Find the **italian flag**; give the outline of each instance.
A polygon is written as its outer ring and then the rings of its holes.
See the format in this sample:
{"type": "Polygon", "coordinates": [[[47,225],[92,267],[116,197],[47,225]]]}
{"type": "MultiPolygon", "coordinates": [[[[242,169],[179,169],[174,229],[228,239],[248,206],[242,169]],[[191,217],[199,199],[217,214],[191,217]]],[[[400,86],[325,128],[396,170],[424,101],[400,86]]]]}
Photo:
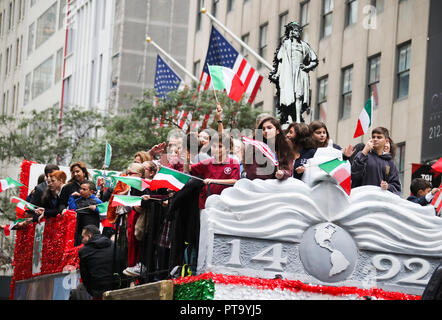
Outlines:
{"type": "Polygon", "coordinates": [[[175,170],[164,167],[161,167],[160,169],[154,177],[151,182],[151,191],[155,190],[165,188],[171,189],[175,191],[181,190],[184,186],[191,178],[191,176],[187,175],[175,170]]]}
{"type": "Polygon", "coordinates": [[[364,108],[360,114],[358,121],[357,127],[354,136],[354,138],[356,138],[366,134],[372,124],[373,108],[375,101],[375,99],[373,95],[372,95],[364,107],[364,108]]]}
{"type": "Polygon", "coordinates": [[[339,184],[349,196],[351,192],[351,166],[349,161],[342,161],[337,158],[336,159],[320,164],[319,167],[337,180],[339,184]]]}
{"type": "Polygon", "coordinates": [[[221,66],[209,66],[209,71],[212,81],[213,89],[221,91],[225,89],[229,97],[238,103],[242,97],[242,95],[246,92],[246,88],[236,73],[232,69],[221,66]]]}
{"type": "Polygon", "coordinates": [[[10,235],[10,231],[13,230],[14,230],[18,223],[25,221],[25,219],[17,219],[16,221],[10,224],[5,226],[4,230],[4,234],[5,236],[9,236],[10,235]]]}
{"type": "Polygon", "coordinates": [[[441,216],[442,210],[442,187],[435,195],[431,203],[435,208],[438,216],[441,216]]]}
{"type": "Polygon", "coordinates": [[[112,207],[121,206],[127,206],[131,207],[136,206],[141,206],[141,197],[135,196],[134,196],[114,195],[113,200],[111,204],[112,207]]]}
{"type": "Polygon", "coordinates": [[[16,206],[20,213],[24,213],[27,210],[35,210],[37,207],[34,205],[20,198],[16,197],[12,197],[11,199],[11,203],[14,203],[18,205],[16,206]]]}
{"type": "Polygon", "coordinates": [[[118,177],[114,177],[115,179],[120,181],[138,190],[142,191],[146,189],[146,188],[150,188],[150,186],[151,180],[145,179],[138,177],[116,176],[118,177]]]}
{"type": "Polygon", "coordinates": [[[0,192],[2,192],[6,190],[7,189],[14,187],[19,187],[23,186],[22,184],[13,179],[9,177],[5,179],[0,179],[0,192]]]}
{"type": "Polygon", "coordinates": [[[107,213],[109,204],[109,202],[103,202],[105,203],[97,204],[96,206],[98,210],[99,213],[107,213]]]}

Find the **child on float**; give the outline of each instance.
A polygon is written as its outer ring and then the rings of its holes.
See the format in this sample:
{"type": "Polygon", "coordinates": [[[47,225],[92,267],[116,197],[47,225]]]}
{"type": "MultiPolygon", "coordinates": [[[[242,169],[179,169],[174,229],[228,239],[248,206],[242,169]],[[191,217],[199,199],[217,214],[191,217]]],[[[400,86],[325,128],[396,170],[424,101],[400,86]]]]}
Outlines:
{"type": "Polygon", "coordinates": [[[184,172],[188,172],[194,176],[202,178],[205,186],[201,191],[199,199],[199,208],[204,210],[206,200],[209,195],[207,190],[210,184],[210,195],[215,194],[220,194],[225,189],[235,184],[240,177],[240,172],[239,163],[228,155],[228,150],[232,150],[232,137],[224,132],[223,134],[216,134],[212,139],[211,153],[212,157],[195,164],[191,165],[189,160],[186,163],[184,172]]]}
{"type": "Polygon", "coordinates": [[[286,135],[288,139],[292,142],[295,154],[294,167],[293,177],[301,180],[305,169],[304,165],[306,164],[308,159],[313,158],[317,150],[314,146],[310,137],[310,133],[309,126],[304,123],[291,123],[286,130],[286,135]]]}
{"type": "Polygon", "coordinates": [[[75,192],[69,196],[68,204],[70,210],[75,210],[77,214],[77,224],[75,236],[75,241],[74,245],[76,246],[81,244],[82,237],[81,234],[85,226],[90,225],[95,225],[98,229],[100,225],[100,218],[99,211],[97,205],[102,203],[102,201],[96,197],[95,193],[97,192],[95,184],[91,181],[85,180],[80,186],[79,193],[75,192]]]}
{"type": "Polygon", "coordinates": [[[262,133],[263,142],[269,146],[276,155],[279,163],[280,164],[276,167],[270,159],[266,158],[258,149],[250,145],[246,146],[245,157],[245,162],[244,166],[247,178],[252,180],[257,179],[273,179],[284,180],[292,176],[293,172],[293,164],[295,156],[291,142],[288,140],[283,131],[280,122],[275,118],[271,116],[261,120],[257,128],[258,133],[262,133]],[[259,161],[260,157],[263,161],[259,161]]]}
{"type": "Polygon", "coordinates": [[[401,193],[401,184],[397,167],[390,153],[385,153],[384,149],[390,138],[388,129],[382,127],[378,127],[373,129],[371,137],[362,151],[358,152],[353,161],[351,169],[352,173],[352,186],[357,187],[367,185],[371,185],[380,186],[383,190],[387,190],[395,194],[400,195],[401,193]]]}
{"type": "Polygon", "coordinates": [[[435,195],[439,190],[438,188],[433,188],[431,182],[422,178],[416,178],[411,181],[410,189],[411,195],[406,200],[422,205],[420,206],[425,206],[430,205],[435,195]]]}

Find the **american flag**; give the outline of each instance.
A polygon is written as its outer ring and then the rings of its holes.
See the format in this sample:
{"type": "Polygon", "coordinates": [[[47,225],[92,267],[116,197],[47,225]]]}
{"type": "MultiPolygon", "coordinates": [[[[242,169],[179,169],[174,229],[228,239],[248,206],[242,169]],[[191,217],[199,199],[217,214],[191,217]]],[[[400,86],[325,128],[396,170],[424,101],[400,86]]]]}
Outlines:
{"type": "MultiPolygon", "coordinates": [[[[157,93],[157,98],[166,98],[169,92],[179,89],[183,85],[183,81],[163,59],[157,54],[157,61],[154,87],[157,93]]],[[[187,112],[183,111],[180,104],[173,112],[174,112],[173,120],[184,130],[187,130],[188,123],[191,119],[189,119],[187,112]]],[[[161,118],[160,123],[156,123],[157,126],[162,127],[164,126],[164,118],[161,118]]],[[[153,118],[154,122],[158,122],[156,118],[153,118]]],[[[157,105],[158,101],[156,99],[155,104],[157,105]]]]}
{"type": "Polygon", "coordinates": [[[245,58],[236,51],[233,47],[221,34],[213,25],[210,37],[208,50],[202,73],[200,79],[202,86],[204,83],[204,90],[210,89],[211,80],[209,72],[208,65],[217,65],[226,67],[234,70],[246,87],[246,94],[249,98],[248,102],[253,103],[263,78],[248,62],[245,58]]]}
{"type": "Polygon", "coordinates": [[[182,80],[167,64],[158,54],[157,56],[157,63],[156,67],[154,87],[157,93],[159,98],[166,98],[167,94],[172,91],[177,90],[182,82],[182,80]]]}

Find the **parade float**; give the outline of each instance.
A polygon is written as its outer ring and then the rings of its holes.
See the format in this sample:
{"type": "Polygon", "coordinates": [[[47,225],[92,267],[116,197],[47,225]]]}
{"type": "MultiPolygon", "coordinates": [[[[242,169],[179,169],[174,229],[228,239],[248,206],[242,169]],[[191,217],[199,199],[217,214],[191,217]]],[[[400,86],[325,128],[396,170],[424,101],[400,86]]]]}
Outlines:
{"type": "Polygon", "coordinates": [[[319,168],[318,164],[342,156],[341,152],[332,148],[319,148],[314,158],[310,159],[302,181],[291,178],[285,181],[240,179],[234,186],[208,198],[205,209],[201,215],[201,226],[197,276],[175,279],[175,299],[239,300],[246,299],[358,299],[415,300],[420,298],[433,272],[439,264],[442,256],[442,219],[436,216],[433,206],[422,207],[375,186],[365,186],[352,189],[350,196],[338,185],[336,180],[319,168]]]}
{"type": "MultiPolygon", "coordinates": [[[[225,189],[220,195],[210,195],[201,214],[200,243],[196,275],[173,279],[173,298],[179,300],[229,300],[348,299],[415,300],[420,298],[433,272],[439,264],[442,256],[442,219],[435,215],[433,206],[422,207],[375,186],[365,186],[352,189],[349,196],[335,179],[317,165],[342,156],[340,151],[330,147],[318,149],[314,158],[308,161],[303,181],[291,178],[285,181],[240,179],[232,188],[225,189]]],[[[14,274],[11,286],[11,299],[68,299],[70,290],[76,287],[79,281],[78,264],[78,247],[73,246],[75,227],[75,212],[69,211],[62,215],[17,231],[14,260],[14,274]]],[[[32,163],[23,161],[20,181],[26,185],[32,163]]],[[[19,197],[26,197],[28,191],[22,188],[19,197]]],[[[124,290],[138,290],[135,286],[124,290]]]]}

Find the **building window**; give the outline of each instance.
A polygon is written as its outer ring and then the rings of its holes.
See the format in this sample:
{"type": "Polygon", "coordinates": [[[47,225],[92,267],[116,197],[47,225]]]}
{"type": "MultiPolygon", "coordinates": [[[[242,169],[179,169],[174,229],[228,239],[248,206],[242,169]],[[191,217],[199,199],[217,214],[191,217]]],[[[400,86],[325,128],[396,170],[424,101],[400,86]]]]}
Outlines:
{"type": "Polygon", "coordinates": [[[13,4],[11,1],[9,4],[9,19],[8,30],[11,30],[12,29],[13,21],[13,14],[14,16],[13,8],[13,4]]]}
{"type": "Polygon", "coordinates": [[[397,147],[395,159],[396,163],[399,173],[400,181],[402,186],[404,186],[404,182],[405,164],[405,153],[406,143],[404,142],[402,143],[397,144],[397,147]]]}
{"type": "Polygon", "coordinates": [[[15,84],[13,87],[12,101],[12,105],[11,112],[13,114],[15,113],[16,103],[17,87],[15,84]]]}
{"type": "Polygon", "coordinates": [[[265,102],[258,102],[260,103],[255,103],[254,108],[255,109],[261,109],[262,110],[264,103],[265,102]]]}
{"type": "Polygon", "coordinates": [[[371,5],[376,8],[376,13],[382,13],[384,10],[384,1],[386,0],[371,0],[371,5]]]}
{"type": "Polygon", "coordinates": [[[39,17],[37,21],[36,42],[36,49],[42,44],[54,34],[56,30],[57,3],[55,3],[39,17]]]}
{"type": "Polygon", "coordinates": [[[356,0],[347,0],[346,3],[346,21],[345,25],[346,27],[357,23],[358,9],[358,1],[356,0]]]}
{"type": "Polygon", "coordinates": [[[300,22],[303,29],[302,38],[302,40],[308,42],[308,36],[309,16],[309,1],[307,1],[300,4],[300,22]]]}
{"type": "Polygon", "coordinates": [[[198,78],[200,75],[199,76],[200,68],[200,60],[199,60],[195,62],[194,61],[193,68],[193,75],[198,78]]]}
{"type": "Polygon", "coordinates": [[[234,4],[234,0],[228,0],[227,3],[227,12],[229,12],[233,10],[234,4]]]}
{"type": "Polygon", "coordinates": [[[33,83],[32,98],[34,99],[44,92],[52,86],[53,74],[53,56],[51,56],[35,69],[33,73],[33,83]]]}
{"type": "Polygon", "coordinates": [[[6,50],[5,57],[5,77],[7,77],[9,70],[9,63],[10,55],[10,51],[9,46],[6,50]]]}
{"type": "Polygon", "coordinates": [[[197,9],[196,7],[197,13],[196,29],[198,32],[201,28],[202,13],[201,12],[202,4],[202,0],[197,0],[197,9]]]}
{"type": "Polygon", "coordinates": [[[353,66],[351,66],[344,69],[343,68],[342,75],[342,92],[341,103],[339,113],[339,119],[345,119],[350,117],[351,111],[352,89],[352,82],[353,66]]]}
{"type": "Polygon", "coordinates": [[[410,68],[411,62],[411,43],[407,43],[398,47],[397,83],[397,99],[405,98],[408,97],[409,89],[410,68]]]}
{"type": "Polygon", "coordinates": [[[322,16],[322,20],[321,35],[322,38],[330,36],[332,32],[332,25],[333,5],[333,0],[323,0],[322,16]]]}
{"type": "Polygon", "coordinates": [[[326,106],[328,94],[328,76],[327,76],[320,78],[318,81],[318,95],[316,108],[315,113],[315,120],[327,121],[326,120],[326,106]]]}
{"type": "MultiPolygon", "coordinates": [[[[249,43],[250,34],[248,33],[244,35],[241,38],[241,39],[244,43],[248,45],[249,43]]],[[[248,50],[246,50],[242,45],[241,47],[241,55],[245,58],[247,58],[249,53],[248,50]]]]}
{"type": "Polygon", "coordinates": [[[62,48],[57,51],[56,58],[55,72],[54,75],[55,75],[54,82],[56,83],[61,80],[62,76],[63,57],[63,48],[62,48]]]}
{"type": "Polygon", "coordinates": [[[29,26],[28,33],[28,42],[27,55],[29,56],[33,51],[35,35],[35,23],[33,23],[29,26]]]}
{"type": "MultiPolygon", "coordinates": [[[[259,41],[259,54],[262,58],[266,59],[267,45],[267,37],[268,25],[267,23],[265,24],[260,26],[259,41]]],[[[260,69],[262,67],[262,63],[259,62],[258,65],[258,69],[260,69]]]]}
{"type": "MultiPolygon", "coordinates": [[[[58,28],[59,30],[63,27],[65,18],[66,2],[66,0],[60,0],[59,11],[59,19],[58,28]]],[[[105,6],[106,1],[103,1],[103,5],[105,6]]],[[[104,20],[104,15],[103,18],[104,20]]]]}
{"type": "Polygon", "coordinates": [[[31,73],[28,73],[26,76],[25,81],[24,98],[23,104],[24,106],[28,104],[30,100],[31,92],[31,73]]]}
{"type": "Polygon", "coordinates": [[[215,18],[217,15],[219,0],[212,0],[212,14],[215,18]]]}
{"type": "Polygon", "coordinates": [[[279,16],[279,24],[278,35],[277,39],[283,39],[285,30],[285,27],[288,23],[288,13],[287,11],[283,13],[279,16]]]}
{"type": "MultiPolygon", "coordinates": [[[[368,59],[368,94],[367,96],[370,97],[373,93],[377,96],[379,96],[379,94],[380,70],[381,56],[380,54],[368,59]]],[[[377,103],[375,106],[377,107],[377,103]]]]}
{"type": "Polygon", "coordinates": [[[20,62],[20,38],[17,38],[16,41],[16,58],[15,65],[17,68],[20,62]]]}

